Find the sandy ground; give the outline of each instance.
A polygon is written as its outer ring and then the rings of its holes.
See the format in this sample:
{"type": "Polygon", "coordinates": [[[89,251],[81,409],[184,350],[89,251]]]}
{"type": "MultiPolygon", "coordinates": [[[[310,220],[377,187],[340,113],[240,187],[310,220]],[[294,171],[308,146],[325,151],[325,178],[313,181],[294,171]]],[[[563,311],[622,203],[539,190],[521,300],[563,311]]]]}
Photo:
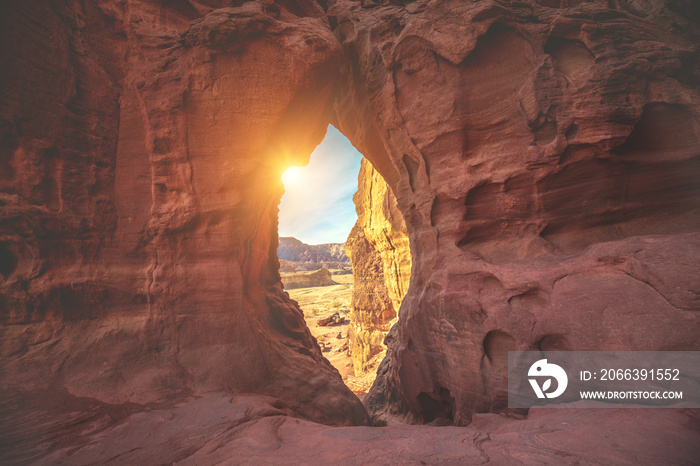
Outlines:
{"type": "Polygon", "coordinates": [[[323,354],[340,373],[346,384],[358,395],[364,394],[369,389],[374,375],[355,377],[351,358],[348,354],[348,335],[349,323],[333,326],[321,327],[317,325],[317,320],[328,317],[337,312],[348,321],[350,316],[353,277],[352,273],[342,275],[333,275],[333,280],[339,283],[338,285],[293,289],[287,291],[291,298],[298,302],[304,314],[307,325],[323,350],[323,354]]]}

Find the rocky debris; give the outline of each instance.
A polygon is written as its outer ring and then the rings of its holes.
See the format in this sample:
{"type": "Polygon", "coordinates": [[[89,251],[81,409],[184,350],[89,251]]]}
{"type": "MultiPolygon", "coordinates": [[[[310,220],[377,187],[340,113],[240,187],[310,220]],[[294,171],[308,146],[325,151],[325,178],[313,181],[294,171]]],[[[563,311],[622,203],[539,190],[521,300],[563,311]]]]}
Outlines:
{"type": "MultiPolygon", "coordinates": [[[[320,319],[317,321],[317,325],[323,327],[330,326],[343,325],[349,322],[345,317],[341,317],[339,313],[336,312],[330,316],[325,318],[320,319]]],[[[335,338],[341,338],[341,332],[335,338]]]]}
{"type": "Polygon", "coordinates": [[[285,289],[305,288],[312,287],[337,285],[338,283],[333,280],[331,272],[327,268],[322,268],[314,272],[286,274],[281,274],[281,279],[285,289]]]}

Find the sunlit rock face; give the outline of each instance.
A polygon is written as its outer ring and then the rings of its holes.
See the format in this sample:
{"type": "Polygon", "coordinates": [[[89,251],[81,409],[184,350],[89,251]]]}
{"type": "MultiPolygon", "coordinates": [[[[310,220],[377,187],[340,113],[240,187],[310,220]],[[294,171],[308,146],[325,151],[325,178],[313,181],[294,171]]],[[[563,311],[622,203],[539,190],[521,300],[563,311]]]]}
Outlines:
{"type": "Polygon", "coordinates": [[[369,371],[374,371],[386,352],[384,339],[392,324],[396,322],[399,308],[408,288],[410,278],[411,258],[406,226],[392,191],[382,177],[367,160],[363,159],[358,179],[358,190],[354,196],[358,219],[346,243],[346,249],[353,266],[354,282],[352,303],[351,326],[349,330],[349,351],[352,358],[354,371],[357,376],[369,371]]]}
{"type": "MultiPolygon", "coordinates": [[[[691,2],[629,1],[330,1],[326,12],[315,1],[105,1],[99,2],[3,2],[0,8],[1,72],[0,127],[0,400],[49,400],[84,414],[92,404],[123,416],[212,391],[266,395],[272,410],[334,424],[365,423],[366,411],[324,359],[305,326],[300,310],[283,292],[277,269],[277,210],[282,190],[280,175],[289,165],[301,165],[332,122],[361,150],[385,180],[406,223],[412,255],[411,283],[390,336],[389,350],[368,401],[374,413],[400,416],[411,421],[467,424],[473,413],[505,409],[505,356],[511,349],[698,349],[700,234],[699,68],[697,14],[691,2]]],[[[384,274],[382,301],[397,310],[380,251],[373,271],[384,274]]],[[[31,431],[42,417],[30,412],[21,427],[31,431]]],[[[374,238],[363,233],[369,255],[374,238]]]]}
{"type": "Polygon", "coordinates": [[[700,271],[700,101],[696,14],[689,2],[655,8],[663,2],[620,2],[624,7],[610,9],[608,1],[477,2],[431,1],[364,3],[340,0],[329,9],[330,20],[351,62],[345,69],[346,82],[335,102],[339,127],[386,178],[406,222],[414,259],[409,289],[390,337],[389,349],[367,401],[372,412],[424,423],[439,419],[465,425],[475,412],[504,410],[506,406],[506,352],[514,350],[698,350],[700,271]]]}
{"type": "Polygon", "coordinates": [[[263,394],[279,399],[278,403],[309,419],[333,424],[358,424],[366,421],[364,408],[321,354],[304,323],[301,312],[282,290],[277,263],[277,208],[282,192],[280,175],[291,163],[303,164],[323,136],[331,114],[332,93],[342,54],[323,11],[315,2],[206,2],[133,2],[5,2],[0,9],[3,66],[0,108],[0,200],[3,206],[0,227],[0,385],[5,390],[40,390],[112,404],[156,403],[217,390],[263,394]]]}

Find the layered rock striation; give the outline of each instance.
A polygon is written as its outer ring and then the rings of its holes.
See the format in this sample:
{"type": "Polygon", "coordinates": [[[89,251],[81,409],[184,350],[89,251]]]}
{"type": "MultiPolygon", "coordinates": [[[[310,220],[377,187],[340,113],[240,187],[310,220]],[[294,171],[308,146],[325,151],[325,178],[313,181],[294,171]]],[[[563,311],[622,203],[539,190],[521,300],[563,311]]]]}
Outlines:
{"type": "Polygon", "coordinates": [[[450,1],[360,2],[338,0],[327,12],[349,60],[336,104],[337,125],[385,178],[405,219],[413,258],[411,283],[390,336],[389,350],[366,402],[372,412],[415,422],[468,423],[473,413],[506,409],[506,356],[511,350],[698,350],[700,261],[700,79],[697,12],[690,2],[620,2],[618,7],[602,1],[454,2],[450,1]]]}
{"type": "MultiPolygon", "coordinates": [[[[17,432],[9,448],[26,460],[54,451],[57,460],[90,450],[74,449],[124,421],[163,422],[144,414],[153,409],[181,417],[177,430],[204,418],[227,431],[252,417],[300,416],[331,424],[366,424],[368,414],[321,353],[306,327],[300,309],[284,293],[277,267],[277,209],[282,191],[280,175],[289,166],[303,164],[331,121],[360,149],[386,183],[401,215],[374,202],[354,232],[351,256],[365,254],[358,289],[382,305],[368,308],[369,323],[383,321],[375,311],[401,311],[367,405],[377,415],[414,422],[465,425],[478,413],[505,410],[505,369],[508,350],[697,350],[700,327],[700,59],[697,9],[691,1],[449,1],[331,1],[291,0],[150,2],[146,1],[56,2],[5,2],[0,5],[0,93],[0,383],[3,432],[17,432]],[[411,249],[410,286],[406,292],[406,259],[386,259],[399,228],[387,218],[404,219],[411,249]],[[265,398],[264,410],[241,407],[230,423],[216,410],[241,392],[265,398]],[[54,413],[57,425],[43,422],[54,413]]],[[[673,411],[663,426],[681,446],[697,422],[673,411]]],[[[636,428],[650,417],[612,418],[609,430],[636,428]]],[[[279,430],[265,423],[265,437],[279,444],[279,430]]],[[[489,427],[512,438],[512,424],[489,427]]],[[[131,443],[114,447],[115,455],[134,451],[131,443]]],[[[649,440],[632,436],[626,452],[649,440]]],[[[488,436],[472,435],[469,440],[480,446],[488,436]]],[[[202,440],[207,453],[218,447],[202,440]]]]}
{"type": "Polygon", "coordinates": [[[353,368],[357,376],[376,369],[386,350],[384,340],[391,326],[395,323],[401,303],[409,287],[411,264],[411,255],[405,223],[392,192],[382,177],[367,160],[363,158],[358,178],[358,190],[354,197],[358,219],[346,242],[346,248],[353,265],[354,281],[352,303],[351,326],[349,330],[349,353],[353,360],[353,368]]]}
{"type": "Polygon", "coordinates": [[[303,163],[323,137],[332,112],[332,98],[343,53],[320,6],[312,1],[272,2],[185,1],[168,4],[146,1],[66,2],[4,2],[0,10],[3,73],[0,77],[0,204],[0,390],[41,392],[113,405],[162,403],[208,392],[255,393],[276,398],[278,404],[315,421],[338,424],[366,423],[366,411],[322,354],[307,328],[300,310],[283,291],[277,268],[277,208],[283,191],[280,176],[289,165],[303,163]]]}

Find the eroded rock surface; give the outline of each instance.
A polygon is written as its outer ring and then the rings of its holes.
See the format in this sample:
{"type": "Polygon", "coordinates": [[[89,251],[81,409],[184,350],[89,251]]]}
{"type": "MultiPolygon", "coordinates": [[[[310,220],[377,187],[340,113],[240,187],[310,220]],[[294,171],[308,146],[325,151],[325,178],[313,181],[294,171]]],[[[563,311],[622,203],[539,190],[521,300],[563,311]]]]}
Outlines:
{"type": "Polygon", "coordinates": [[[51,390],[115,405],[159,403],[189,393],[221,389],[277,397],[282,404],[311,419],[330,423],[365,423],[365,410],[324,357],[306,327],[300,310],[283,292],[277,268],[277,208],[282,193],[281,174],[289,165],[302,163],[323,137],[332,111],[331,98],[342,52],[322,9],[315,2],[155,2],[134,0],[125,2],[5,2],[0,8],[2,62],[0,114],[1,141],[0,302],[0,385],[7,390],[51,390]]]}
{"type": "Polygon", "coordinates": [[[384,177],[393,192],[407,225],[414,260],[411,281],[384,361],[368,401],[372,412],[425,423],[439,418],[466,425],[474,412],[503,410],[506,406],[506,357],[508,350],[641,350],[698,349],[700,261],[700,108],[697,10],[688,2],[619,2],[619,8],[606,1],[455,2],[451,1],[361,2],[339,0],[328,10],[332,25],[352,63],[345,69],[346,84],[336,102],[338,125],[384,177]]]}
{"type": "MultiPolygon", "coordinates": [[[[400,425],[384,427],[328,427],[292,417],[269,398],[212,393],[204,397],[189,397],[167,406],[154,406],[144,410],[114,408],[64,396],[61,404],[47,404],[41,392],[23,395],[37,409],[29,412],[11,410],[12,422],[0,417],[0,431],[14,440],[11,456],[3,455],[5,445],[0,444],[0,455],[10,464],[34,461],[40,464],[167,464],[198,465],[221,464],[249,465],[346,464],[459,465],[472,464],[523,465],[540,464],[573,465],[626,465],[695,464],[697,459],[697,434],[691,426],[699,421],[689,412],[659,409],[536,409],[523,421],[495,414],[477,414],[469,427],[400,425]],[[57,435],[56,427],[71,425],[70,435],[57,435]],[[52,415],[38,426],[35,416],[52,415]]],[[[19,399],[2,397],[0,403],[12,403],[19,399]]]]}
{"type": "Polygon", "coordinates": [[[363,159],[358,179],[358,190],[354,196],[358,219],[345,245],[353,265],[354,281],[351,318],[352,324],[349,333],[349,344],[355,372],[358,376],[367,372],[375,372],[386,351],[384,340],[391,326],[395,323],[401,303],[408,289],[411,267],[411,258],[408,237],[404,220],[391,190],[382,177],[367,160],[363,159]]]}
{"type": "MultiPolygon", "coordinates": [[[[505,355],[514,349],[639,350],[698,349],[700,278],[700,108],[697,9],[690,1],[355,1],[324,2],[327,12],[312,0],[55,2],[5,2],[0,5],[0,90],[0,398],[4,462],[193,462],[282,462],[323,452],[323,459],[357,458],[359,462],[451,462],[692,463],[697,457],[697,419],[690,413],[668,410],[533,411],[525,421],[485,412],[505,409],[505,355]],[[278,273],[276,220],[284,168],[304,162],[331,120],[371,162],[385,180],[406,223],[413,263],[409,287],[368,404],[374,413],[390,419],[471,427],[398,426],[336,430],[297,417],[333,424],[365,424],[367,413],[314,344],[297,306],[284,294],[278,273]],[[251,403],[236,397],[254,393],[251,403]]],[[[382,300],[397,309],[385,276],[382,300]]],[[[368,257],[376,250],[365,234],[368,257]]]]}

